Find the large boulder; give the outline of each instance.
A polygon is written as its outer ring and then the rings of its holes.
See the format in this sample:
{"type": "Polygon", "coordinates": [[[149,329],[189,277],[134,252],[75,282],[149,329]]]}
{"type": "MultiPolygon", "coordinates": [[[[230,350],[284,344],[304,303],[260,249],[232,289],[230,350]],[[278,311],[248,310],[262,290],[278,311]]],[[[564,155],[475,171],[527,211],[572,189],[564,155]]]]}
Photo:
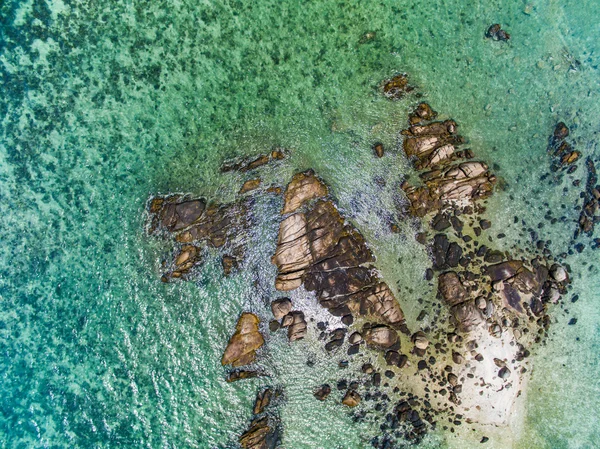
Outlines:
{"type": "Polygon", "coordinates": [[[300,311],[293,311],[287,316],[291,316],[291,322],[288,327],[288,338],[290,342],[300,339],[305,338],[307,331],[307,324],[305,320],[304,313],[300,311]]]}
{"type": "Polygon", "coordinates": [[[383,325],[374,325],[363,330],[363,336],[367,345],[377,349],[387,349],[398,346],[400,341],[397,332],[389,326],[383,325]]]}
{"type": "Polygon", "coordinates": [[[469,297],[468,292],[462,284],[458,276],[455,272],[451,271],[440,275],[438,279],[438,290],[441,296],[448,305],[452,306],[466,301],[469,297]]]}
{"type": "Polygon", "coordinates": [[[278,320],[282,319],[286,315],[290,312],[292,307],[292,301],[288,298],[280,298],[275,300],[271,304],[271,309],[275,319],[278,320]]]}
{"type": "Polygon", "coordinates": [[[246,365],[254,362],[256,356],[256,352],[264,343],[264,339],[258,330],[259,320],[253,313],[244,312],[239,319],[234,333],[230,339],[224,353],[221,361],[222,365],[231,365],[235,367],[246,365]]]}
{"type": "Polygon", "coordinates": [[[247,431],[242,434],[239,439],[240,446],[244,449],[274,449],[278,447],[280,438],[280,433],[278,428],[278,424],[274,418],[270,416],[266,416],[259,418],[254,418],[251,423],[247,431]]]}
{"type": "Polygon", "coordinates": [[[451,308],[451,311],[455,324],[461,332],[470,332],[484,321],[484,317],[480,309],[476,307],[474,301],[470,300],[456,305],[451,308]]]}

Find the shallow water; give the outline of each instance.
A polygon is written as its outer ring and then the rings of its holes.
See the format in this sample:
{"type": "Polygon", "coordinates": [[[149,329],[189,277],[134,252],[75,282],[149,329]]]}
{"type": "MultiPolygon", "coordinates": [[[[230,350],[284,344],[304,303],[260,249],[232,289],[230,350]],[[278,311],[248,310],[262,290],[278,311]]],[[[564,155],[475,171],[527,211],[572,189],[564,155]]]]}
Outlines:
{"type": "MultiPolygon", "coordinates": [[[[0,248],[0,315],[1,349],[0,448],[233,447],[248,421],[257,386],[273,382],[285,386],[286,400],[281,406],[285,448],[366,448],[378,428],[369,422],[357,424],[334,402],[316,403],[311,393],[312,386],[340,375],[314,341],[288,345],[282,335],[272,336],[262,362],[274,378],[226,384],[219,359],[240,311],[250,309],[265,317],[275,269],[268,260],[274,249],[280,203],[270,196],[258,199],[259,222],[247,271],[224,280],[216,256],[207,262],[196,283],[161,284],[159,264],[170,247],[143,235],[144,205],[150,194],[180,191],[232,200],[244,177],[217,171],[224,158],[261,153],[277,145],[290,150],[290,158],[263,179],[282,184],[297,170],[313,167],[330,185],[340,207],[371,242],[384,278],[396,288],[410,324],[421,310],[416,297],[434,301],[421,279],[428,257],[412,236],[412,223],[401,223],[404,234],[389,234],[385,224],[401,197],[396,184],[411,170],[395,148],[396,135],[417,98],[390,103],[378,94],[379,81],[397,72],[407,72],[417,88],[441,115],[454,117],[478,156],[492,162],[507,186],[493,197],[488,208],[495,228],[508,234],[499,244],[526,243],[530,236],[512,223],[515,214],[535,228],[550,207],[566,220],[540,230],[556,254],[567,250],[576,220],[579,189],[571,186],[571,179],[586,178],[583,167],[557,184],[539,180],[551,164],[545,150],[554,123],[564,119],[580,152],[599,160],[600,6],[596,0],[480,3],[452,0],[389,2],[282,2],[274,1],[153,2],[7,1],[0,6],[1,133],[0,140],[0,220],[3,244],[0,248]],[[498,21],[513,35],[508,44],[483,39],[486,27],[498,21]],[[370,147],[377,139],[393,149],[380,161],[372,157],[370,147]],[[315,369],[306,367],[306,354],[315,354],[315,369]],[[372,180],[378,175],[388,181],[383,191],[372,180]],[[374,40],[360,43],[366,32],[376,32],[374,40]]],[[[520,428],[510,445],[525,448],[588,448],[600,445],[599,295],[600,281],[588,240],[587,248],[566,258],[575,273],[574,290],[580,300],[556,307],[550,341],[536,352],[520,428]],[[579,319],[575,326],[566,325],[571,317],[579,319]]],[[[423,447],[479,447],[479,437],[436,432],[423,447]]],[[[507,447],[501,438],[491,439],[487,447],[507,447]]],[[[311,301],[299,291],[295,301],[311,301]]]]}

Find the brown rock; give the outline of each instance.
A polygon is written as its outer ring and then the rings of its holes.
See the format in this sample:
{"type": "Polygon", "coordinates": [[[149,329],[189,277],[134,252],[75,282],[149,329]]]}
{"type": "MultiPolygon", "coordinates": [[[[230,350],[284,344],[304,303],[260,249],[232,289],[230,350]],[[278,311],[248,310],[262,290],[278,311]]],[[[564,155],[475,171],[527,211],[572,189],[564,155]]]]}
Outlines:
{"type": "Polygon", "coordinates": [[[438,291],[446,303],[451,306],[461,303],[467,300],[469,297],[468,293],[462,284],[458,276],[455,272],[450,271],[439,276],[438,281],[438,291]]]}
{"type": "Polygon", "coordinates": [[[370,327],[363,331],[363,338],[369,346],[379,349],[387,349],[399,345],[399,338],[397,332],[388,326],[384,325],[377,325],[370,327]]]}
{"type": "Polygon", "coordinates": [[[252,179],[245,181],[239,192],[239,194],[243,194],[256,189],[260,186],[261,182],[261,178],[255,178],[257,179],[252,179]]]}
{"type": "Polygon", "coordinates": [[[258,415],[262,413],[269,406],[271,399],[272,395],[272,391],[270,388],[266,388],[266,389],[258,393],[255,402],[253,410],[253,415],[258,415]]]}
{"type": "Polygon", "coordinates": [[[309,170],[308,171],[296,174],[292,179],[288,186],[284,195],[284,207],[282,213],[284,215],[295,211],[307,202],[313,199],[324,197],[328,195],[328,189],[323,182],[316,177],[313,171],[309,170]]]}
{"type": "Polygon", "coordinates": [[[382,143],[377,143],[373,145],[373,150],[376,156],[380,158],[382,158],[384,155],[384,148],[382,143]]]}
{"type": "Polygon", "coordinates": [[[230,339],[221,361],[222,365],[231,365],[235,367],[249,364],[254,362],[257,350],[264,344],[264,340],[258,329],[259,319],[254,314],[250,313],[244,312],[239,319],[234,333],[230,339]]]}
{"type": "Polygon", "coordinates": [[[300,311],[294,311],[287,315],[292,317],[291,322],[288,327],[288,337],[290,342],[300,339],[305,338],[307,331],[307,324],[305,320],[304,313],[300,311]]]}
{"type": "Polygon", "coordinates": [[[237,268],[238,266],[238,262],[236,258],[232,256],[228,255],[224,255],[222,258],[222,265],[225,276],[229,276],[233,270],[237,268]]]}
{"type": "Polygon", "coordinates": [[[413,90],[413,87],[409,86],[408,81],[407,75],[403,74],[399,74],[388,80],[383,83],[383,93],[387,98],[396,100],[401,98],[407,93],[413,90]]]}
{"type": "Polygon", "coordinates": [[[276,320],[280,320],[291,311],[292,307],[292,301],[288,298],[281,298],[274,300],[271,304],[271,308],[273,315],[276,320]]]}
{"type": "Polygon", "coordinates": [[[361,399],[360,395],[355,391],[353,390],[348,390],[342,400],[343,404],[349,407],[355,407],[360,403],[361,399]]]}

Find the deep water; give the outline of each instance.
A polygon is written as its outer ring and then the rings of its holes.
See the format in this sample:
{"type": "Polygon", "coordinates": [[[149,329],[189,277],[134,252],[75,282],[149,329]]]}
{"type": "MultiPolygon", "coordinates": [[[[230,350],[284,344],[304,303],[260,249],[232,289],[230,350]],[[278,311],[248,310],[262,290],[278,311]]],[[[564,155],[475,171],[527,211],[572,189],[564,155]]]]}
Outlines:
{"type": "MultiPolygon", "coordinates": [[[[600,4],[595,0],[477,2],[461,0],[405,1],[116,1],[10,0],[0,3],[0,349],[0,448],[230,448],[247,425],[257,386],[272,382],[285,386],[286,400],[281,407],[285,448],[363,448],[377,432],[377,423],[356,423],[336,402],[317,403],[312,396],[312,386],[338,377],[338,369],[314,341],[288,345],[283,335],[272,336],[263,362],[273,378],[226,384],[220,357],[241,309],[252,310],[265,318],[275,270],[268,260],[274,249],[280,201],[271,197],[257,198],[258,221],[247,270],[224,280],[216,254],[209,258],[196,282],[161,284],[159,263],[171,248],[144,235],[144,207],[150,194],[182,191],[231,201],[244,178],[240,174],[219,174],[219,165],[227,158],[262,153],[277,145],[290,150],[290,157],[272,173],[263,172],[265,183],[284,183],[295,171],[313,167],[330,185],[341,208],[370,241],[385,279],[396,287],[410,323],[419,312],[418,296],[434,299],[434,292],[422,289],[427,253],[414,241],[411,223],[402,223],[402,234],[391,234],[385,224],[401,197],[397,184],[410,170],[396,146],[397,134],[418,99],[415,93],[396,103],[384,99],[377,90],[381,79],[406,71],[417,90],[442,115],[454,118],[478,156],[490,162],[506,187],[492,197],[489,212],[495,228],[508,234],[501,244],[531,245],[528,234],[512,223],[515,215],[537,229],[555,253],[568,252],[581,202],[574,179],[586,180],[583,163],[573,175],[540,180],[551,164],[545,148],[556,121],[566,121],[577,149],[598,162],[600,122],[600,4]],[[498,21],[513,35],[508,43],[485,40],[484,31],[498,21]],[[373,158],[370,146],[380,140],[391,150],[382,160],[373,158]],[[564,219],[551,226],[543,218],[549,208],[564,219]],[[377,188],[375,176],[388,180],[386,189],[377,188]],[[306,367],[307,354],[315,359],[315,369],[306,367]]],[[[518,431],[492,438],[486,447],[546,448],[591,448],[600,446],[600,330],[600,278],[588,237],[584,251],[566,257],[574,275],[573,291],[555,311],[550,340],[533,354],[533,371],[518,431]]],[[[422,447],[479,447],[480,435],[466,430],[457,434],[433,433],[422,447]]],[[[298,291],[295,301],[309,300],[298,291]]]]}

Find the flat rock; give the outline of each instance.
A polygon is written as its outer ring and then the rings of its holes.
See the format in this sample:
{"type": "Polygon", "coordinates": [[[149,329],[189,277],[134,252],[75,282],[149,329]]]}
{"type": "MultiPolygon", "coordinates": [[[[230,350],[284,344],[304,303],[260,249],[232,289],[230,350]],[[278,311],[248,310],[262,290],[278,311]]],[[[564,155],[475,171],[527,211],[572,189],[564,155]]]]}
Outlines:
{"type": "Polygon", "coordinates": [[[257,350],[264,344],[264,339],[258,329],[259,319],[252,313],[244,312],[239,319],[234,333],[230,339],[224,353],[221,361],[222,365],[231,365],[235,367],[246,365],[254,362],[257,350]]]}

